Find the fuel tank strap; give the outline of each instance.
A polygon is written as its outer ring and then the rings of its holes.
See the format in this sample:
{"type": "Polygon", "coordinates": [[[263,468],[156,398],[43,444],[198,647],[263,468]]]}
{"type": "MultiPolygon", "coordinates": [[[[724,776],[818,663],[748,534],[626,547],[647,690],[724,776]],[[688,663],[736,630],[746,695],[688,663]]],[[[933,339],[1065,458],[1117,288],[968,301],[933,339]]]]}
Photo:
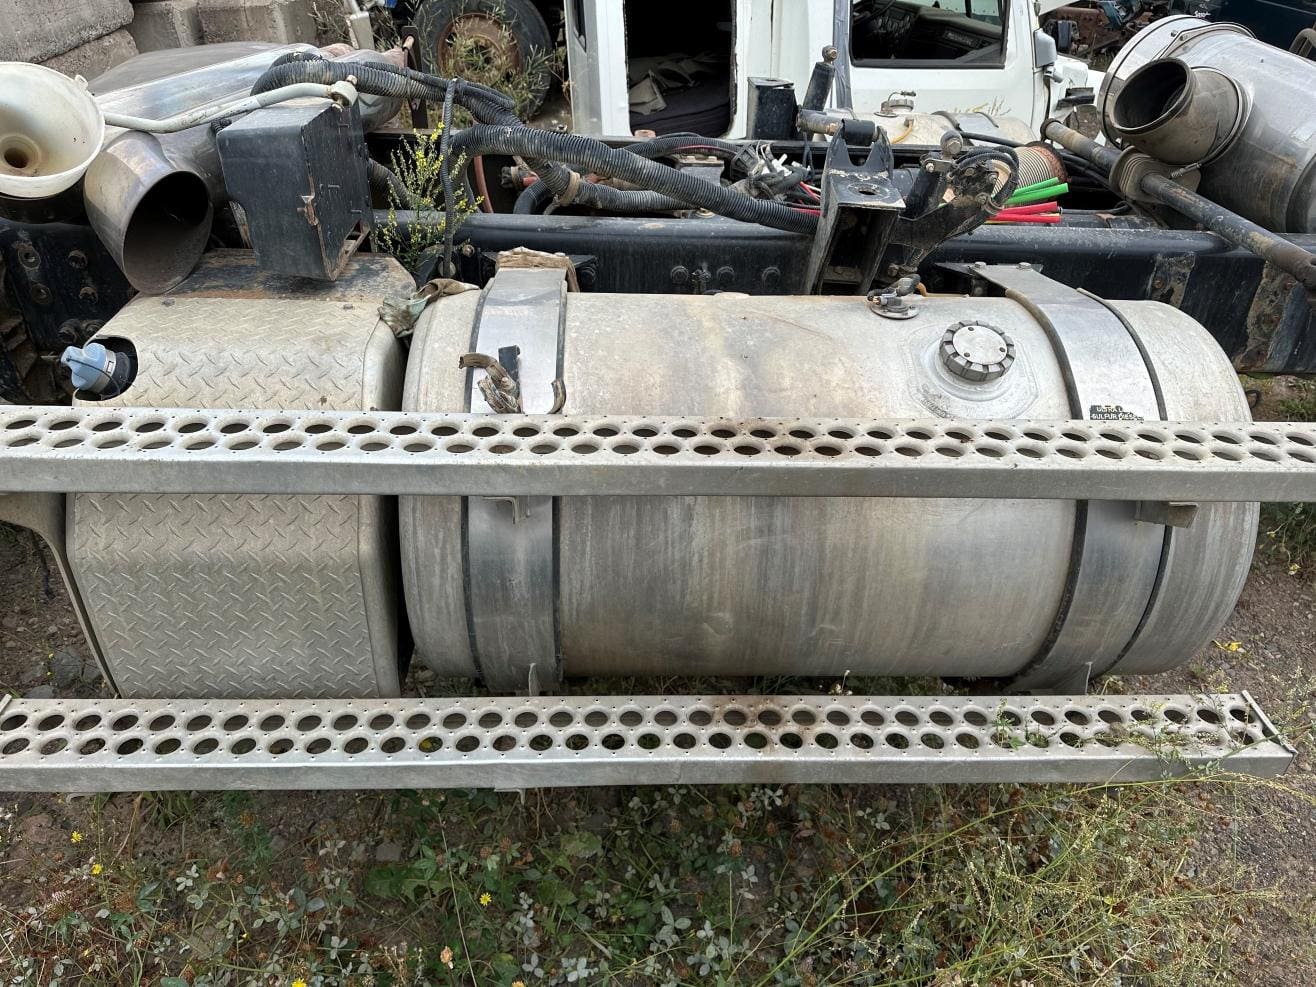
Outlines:
{"type": "MultiPolygon", "coordinates": [[[[1165,527],[1135,520],[1135,504],[1120,501],[1078,500],[1069,575],[1053,628],[1037,654],[1018,674],[1011,685],[1023,689],[1078,685],[1112,666],[1130,645],[1152,601],[1165,552],[1165,527]]],[[[1074,418],[1095,421],[1134,423],[1164,418],[1159,390],[1151,368],[1128,324],[1097,299],[1045,277],[1028,264],[973,267],[975,274],[1005,289],[1006,295],[1027,308],[1047,332],[1061,368],[1074,418]]]]}
{"type": "MultiPolygon", "coordinates": [[[[554,498],[550,496],[472,496],[464,501],[464,559],[467,577],[467,621],[473,658],[482,678],[490,688],[505,691],[553,688],[559,679],[554,498]]],[[[485,290],[472,332],[472,351],[497,361],[516,383],[519,413],[538,414],[558,412],[562,329],[565,316],[566,272],[561,269],[501,269],[485,290]]],[[[486,371],[472,369],[467,378],[468,408],[473,412],[508,412],[506,407],[493,407],[477,381],[486,371]]],[[[506,400],[505,395],[494,393],[494,400],[506,400]]]]}

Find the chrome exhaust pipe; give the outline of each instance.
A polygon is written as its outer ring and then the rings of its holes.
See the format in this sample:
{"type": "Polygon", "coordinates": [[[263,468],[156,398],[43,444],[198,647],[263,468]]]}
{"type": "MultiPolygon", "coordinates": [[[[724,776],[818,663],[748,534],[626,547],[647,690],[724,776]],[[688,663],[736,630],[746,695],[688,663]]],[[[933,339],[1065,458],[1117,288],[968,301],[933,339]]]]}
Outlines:
{"type": "Polygon", "coordinates": [[[91,225],[132,286],[145,293],[160,294],[182,282],[199,261],[209,239],[213,215],[212,186],[199,163],[180,153],[176,142],[133,131],[114,139],[91,164],[84,178],[84,204],[91,225]]]}

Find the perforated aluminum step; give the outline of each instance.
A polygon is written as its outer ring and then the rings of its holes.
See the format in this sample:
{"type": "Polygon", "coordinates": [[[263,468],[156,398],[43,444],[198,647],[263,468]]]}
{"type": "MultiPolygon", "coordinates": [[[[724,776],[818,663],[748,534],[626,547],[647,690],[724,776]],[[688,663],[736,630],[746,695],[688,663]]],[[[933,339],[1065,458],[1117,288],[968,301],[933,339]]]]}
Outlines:
{"type": "Polygon", "coordinates": [[[0,491],[223,493],[524,495],[714,495],[984,497],[1173,501],[1316,501],[1316,426],[1303,423],[1189,423],[1049,421],[870,421],[831,419],[744,420],[618,417],[436,415],[366,413],[17,407],[0,409],[0,491]]]}
{"type": "Polygon", "coordinates": [[[0,791],[103,791],[192,789],[507,788],[626,784],[823,782],[834,783],[1105,782],[1156,778],[1218,763],[1227,770],[1269,776],[1282,774],[1294,756],[1247,693],[1235,695],[992,697],[647,696],[289,701],[14,700],[0,710],[0,791]]]}

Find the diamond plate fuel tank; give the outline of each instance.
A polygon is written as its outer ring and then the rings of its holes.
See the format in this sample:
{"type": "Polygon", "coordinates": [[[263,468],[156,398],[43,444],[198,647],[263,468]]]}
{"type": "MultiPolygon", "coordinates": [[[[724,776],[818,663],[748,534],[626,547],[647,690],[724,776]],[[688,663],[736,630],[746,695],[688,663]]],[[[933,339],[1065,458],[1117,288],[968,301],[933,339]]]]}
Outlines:
{"type": "MultiPolygon", "coordinates": [[[[125,697],[391,696],[399,693],[395,507],[391,498],[360,496],[113,495],[86,494],[69,497],[68,556],[115,682],[125,697]]],[[[389,258],[360,256],[336,284],[287,286],[262,278],[245,253],[210,253],[192,278],[167,296],[139,296],[106,325],[97,338],[129,341],[140,368],[128,390],[104,404],[128,406],[306,408],[388,410],[399,407],[404,359],[389,329],[376,319],[380,298],[412,290],[411,278],[389,258]]]]}

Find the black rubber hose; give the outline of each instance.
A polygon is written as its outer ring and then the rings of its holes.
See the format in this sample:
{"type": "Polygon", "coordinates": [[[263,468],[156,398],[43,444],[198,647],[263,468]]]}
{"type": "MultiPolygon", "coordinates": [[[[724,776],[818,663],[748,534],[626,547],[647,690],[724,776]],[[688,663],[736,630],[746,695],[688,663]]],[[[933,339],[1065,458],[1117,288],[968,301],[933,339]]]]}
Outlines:
{"type": "MultiPolygon", "coordinates": [[[[725,217],[807,235],[816,229],[817,217],[775,201],[755,199],[743,193],[704,181],[625,150],[613,149],[599,141],[577,135],[553,133],[524,126],[519,127],[478,125],[455,134],[452,143],[453,153],[522,155],[531,159],[566,162],[588,172],[605,174],[678,201],[686,206],[706,209],[725,217]]],[[[572,201],[605,208],[618,190],[579,181],[572,201]]],[[[561,199],[562,194],[554,188],[556,176],[540,175],[561,199]]]]}
{"type": "MultiPolygon", "coordinates": [[[[615,189],[605,185],[594,185],[587,191],[578,190],[573,203],[619,213],[673,212],[689,208],[688,204],[653,191],[615,189]]],[[[653,138],[625,146],[623,150],[650,159],[662,157],[690,148],[704,150],[734,161],[746,153],[748,145],[690,134],[678,134],[653,138]]],[[[550,174],[547,179],[541,178],[523,191],[516,200],[513,211],[519,214],[541,214],[554,196],[568,193],[570,182],[570,175],[550,174]]],[[[798,183],[803,174],[783,176],[787,186],[792,187],[798,183]]],[[[770,190],[775,193],[781,190],[774,186],[770,190]]]]}
{"type": "MultiPolygon", "coordinates": [[[[451,82],[408,69],[372,64],[330,62],[317,54],[301,52],[280,56],[253,85],[253,95],[298,82],[328,84],[353,78],[358,89],[363,92],[397,98],[417,98],[447,102],[451,82]]],[[[452,102],[463,106],[482,122],[514,126],[523,126],[511,109],[514,104],[511,99],[487,87],[459,81],[452,94],[452,102]]],[[[683,208],[684,204],[650,192],[631,192],[610,189],[586,191],[580,202],[591,207],[613,212],[654,212],[683,208]]],[[[565,194],[573,181],[570,170],[551,161],[532,161],[541,178],[556,195],[565,194]]]]}
{"type": "Polygon", "coordinates": [[[513,214],[530,215],[541,215],[553,200],[553,192],[542,179],[538,179],[530,185],[524,188],[514,201],[513,214]]]}
{"type": "Polygon", "coordinates": [[[1008,170],[1006,178],[1000,187],[994,191],[993,200],[998,208],[1002,208],[1019,185],[1019,161],[1014,148],[1004,146],[989,148],[975,148],[967,150],[956,158],[954,164],[954,171],[958,172],[979,162],[986,161],[1000,162],[1006,165],[1008,170]]]}
{"type": "MultiPolygon", "coordinates": [[[[345,62],[328,61],[315,53],[291,53],[276,60],[258,79],[251,90],[254,95],[288,85],[307,82],[326,85],[355,78],[355,86],[362,92],[395,98],[441,101],[445,99],[450,82],[426,74],[377,63],[345,62]]],[[[521,123],[513,111],[514,104],[510,98],[490,88],[473,83],[460,82],[453,101],[470,111],[480,122],[513,125],[521,123]]]]}
{"type": "Polygon", "coordinates": [[[379,162],[367,157],[367,178],[370,188],[381,195],[389,205],[401,208],[413,208],[414,204],[410,191],[397,174],[379,162]]]}
{"type": "MultiPolygon", "coordinates": [[[[1067,170],[1090,177],[1104,187],[1109,188],[1108,176],[1092,163],[1063,148],[1057,148],[1057,152],[1067,170]]],[[[1005,138],[962,131],[958,132],[965,138],[975,141],[1013,148],[1026,147],[1027,144],[1005,138]]]]}
{"type": "Polygon", "coordinates": [[[553,199],[570,196],[570,204],[612,213],[634,213],[671,212],[690,208],[689,204],[657,192],[641,189],[619,189],[606,185],[585,181],[577,174],[561,165],[531,159],[530,163],[539,170],[540,178],[519,196],[514,211],[533,209],[540,214],[553,199]],[[571,193],[573,177],[577,184],[575,194],[571,193]],[[536,190],[532,199],[527,195],[532,189],[536,190]],[[526,205],[521,207],[522,198],[526,198],[526,205]]]}
{"type": "MultiPolygon", "coordinates": [[[[652,138],[625,146],[624,150],[652,159],[662,157],[692,146],[707,148],[733,160],[746,150],[743,145],[693,134],[677,134],[652,138]]],[[[585,194],[594,201],[589,204],[608,211],[625,213],[670,212],[688,208],[686,204],[655,193],[639,190],[613,190],[614,194],[597,190],[585,194]]],[[[518,195],[513,211],[518,214],[542,214],[556,194],[566,194],[570,186],[570,175],[551,170],[547,179],[540,177],[518,195]]],[[[584,204],[578,192],[572,204],[584,204]]]]}
{"type": "MultiPolygon", "coordinates": [[[[555,162],[565,161],[583,169],[608,174],[641,187],[639,193],[581,182],[572,201],[585,206],[610,211],[667,211],[685,206],[699,207],[731,218],[797,233],[813,233],[818,218],[773,201],[765,201],[697,179],[625,151],[613,149],[599,141],[575,135],[552,133],[523,126],[508,107],[511,99],[491,89],[458,81],[451,100],[469,110],[479,120],[496,120],[500,123],[473,126],[452,137],[452,152],[519,154],[529,158],[541,177],[558,198],[568,193],[574,180],[570,170],[555,162]]],[[[448,97],[449,82],[430,75],[371,64],[330,62],[309,52],[281,57],[259,78],[252,91],[256,93],[303,81],[328,85],[352,77],[361,91],[393,97],[435,99],[448,97]]]]}

